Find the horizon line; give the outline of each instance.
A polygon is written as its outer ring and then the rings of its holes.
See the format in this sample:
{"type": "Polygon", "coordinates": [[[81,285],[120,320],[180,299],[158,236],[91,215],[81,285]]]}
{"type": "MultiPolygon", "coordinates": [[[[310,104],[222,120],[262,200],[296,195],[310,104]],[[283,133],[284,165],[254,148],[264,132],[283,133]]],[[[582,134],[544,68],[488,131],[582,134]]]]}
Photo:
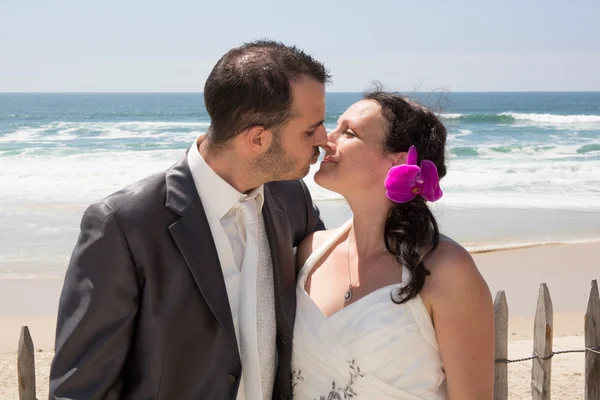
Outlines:
{"type": "MultiPolygon", "coordinates": [[[[0,91],[0,94],[202,94],[205,92],[197,91],[0,91]]],[[[426,91],[421,90],[415,91],[394,91],[401,93],[481,93],[600,93],[600,90],[459,90],[455,91],[444,89],[433,89],[426,91]]],[[[327,91],[326,94],[353,94],[362,93],[365,91],[327,91]]]]}

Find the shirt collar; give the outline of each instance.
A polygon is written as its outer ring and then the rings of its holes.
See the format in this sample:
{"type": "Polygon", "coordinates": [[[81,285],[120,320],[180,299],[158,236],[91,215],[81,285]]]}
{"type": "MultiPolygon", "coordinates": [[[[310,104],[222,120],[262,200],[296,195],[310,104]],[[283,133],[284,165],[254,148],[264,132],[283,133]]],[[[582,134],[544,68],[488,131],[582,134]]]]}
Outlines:
{"type": "Polygon", "coordinates": [[[201,134],[193,144],[188,152],[187,159],[196,188],[201,199],[209,204],[215,211],[219,219],[223,218],[238,202],[245,201],[254,197],[256,200],[257,211],[261,213],[264,202],[264,184],[245,194],[239,192],[216,173],[205,161],[199,151],[199,145],[205,136],[201,134]]]}

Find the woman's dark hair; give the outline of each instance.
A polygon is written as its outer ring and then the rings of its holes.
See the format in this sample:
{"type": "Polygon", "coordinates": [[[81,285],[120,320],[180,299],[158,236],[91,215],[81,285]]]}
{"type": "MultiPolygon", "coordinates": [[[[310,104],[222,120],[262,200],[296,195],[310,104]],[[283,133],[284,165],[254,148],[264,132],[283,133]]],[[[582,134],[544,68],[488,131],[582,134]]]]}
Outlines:
{"type": "MultiPolygon", "coordinates": [[[[422,289],[429,272],[425,267],[423,260],[429,254],[435,250],[439,241],[439,230],[436,220],[422,196],[417,196],[407,203],[394,203],[388,213],[384,229],[385,244],[388,251],[394,254],[398,263],[407,267],[411,273],[410,281],[398,292],[392,295],[392,301],[401,304],[417,296],[422,289]]],[[[416,147],[418,155],[418,165],[424,158],[431,161],[436,165],[440,179],[446,175],[445,156],[445,148],[447,132],[444,126],[432,111],[408,98],[395,93],[386,92],[378,88],[365,94],[364,98],[376,101],[380,104],[383,116],[387,121],[387,129],[383,145],[385,152],[392,153],[407,152],[412,144],[416,147]]]]}

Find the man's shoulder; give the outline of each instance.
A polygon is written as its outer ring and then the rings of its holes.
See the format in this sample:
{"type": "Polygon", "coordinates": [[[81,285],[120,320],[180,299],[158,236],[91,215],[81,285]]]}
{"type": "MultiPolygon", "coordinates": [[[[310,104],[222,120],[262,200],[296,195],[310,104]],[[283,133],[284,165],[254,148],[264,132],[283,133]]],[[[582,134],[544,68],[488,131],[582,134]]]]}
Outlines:
{"type": "Polygon", "coordinates": [[[265,186],[270,192],[272,194],[278,197],[287,203],[288,202],[294,203],[299,201],[305,203],[308,190],[305,183],[301,180],[291,180],[289,181],[278,181],[266,183],[265,186]]]}
{"type": "Polygon", "coordinates": [[[264,185],[267,186],[272,190],[275,191],[300,190],[305,190],[303,189],[306,185],[302,179],[298,179],[298,180],[276,181],[269,182],[264,185]]]}
{"type": "Polygon", "coordinates": [[[161,171],[133,183],[103,198],[100,202],[106,205],[116,214],[120,216],[141,216],[145,215],[149,212],[154,212],[159,208],[164,208],[166,195],[166,171],[161,171]]]}

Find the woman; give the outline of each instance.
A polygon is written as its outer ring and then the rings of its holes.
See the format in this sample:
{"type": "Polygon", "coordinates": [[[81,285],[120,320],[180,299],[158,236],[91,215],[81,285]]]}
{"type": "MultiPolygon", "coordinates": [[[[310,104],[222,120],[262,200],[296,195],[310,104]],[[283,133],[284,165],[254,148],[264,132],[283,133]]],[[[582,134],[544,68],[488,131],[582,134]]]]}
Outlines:
{"type": "Polygon", "coordinates": [[[494,343],[493,330],[493,306],[489,290],[468,252],[457,243],[439,233],[436,221],[425,201],[437,201],[442,195],[437,179],[446,174],[445,159],[446,129],[432,112],[408,99],[391,93],[375,91],[348,109],[340,118],[336,129],[329,134],[329,149],[314,179],[320,186],[343,195],[353,212],[353,218],[339,229],[317,232],[303,242],[298,251],[300,270],[297,289],[298,302],[294,335],[293,383],[295,399],[427,399],[480,400],[493,398],[494,343]]]}

